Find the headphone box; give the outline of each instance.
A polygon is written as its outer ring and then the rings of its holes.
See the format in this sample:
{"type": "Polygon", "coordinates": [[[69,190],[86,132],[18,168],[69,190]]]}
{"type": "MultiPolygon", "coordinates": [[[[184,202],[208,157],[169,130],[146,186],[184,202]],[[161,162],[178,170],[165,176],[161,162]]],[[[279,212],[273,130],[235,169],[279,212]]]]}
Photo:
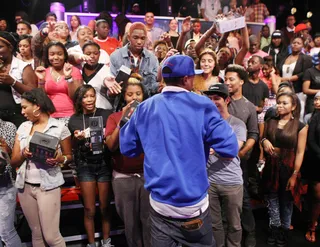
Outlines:
{"type": "Polygon", "coordinates": [[[53,158],[55,157],[57,148],[59,144],[59,139],[56,137],[46,134],[35,131],[30,141],[29,146],[29,150],[33,155],[34,156],[30,159],[36,161],[44,162],[49,158],[53,158]]]}
{"type": "Polygon", "coordinates": [[[95,154],[99,154],[103,153],[104,146],[103,143],[103,120],[102,116],[97,116],[95,117],[90,117],[89,120],[90,134],[90,138],[92,153],[95,154]]]}

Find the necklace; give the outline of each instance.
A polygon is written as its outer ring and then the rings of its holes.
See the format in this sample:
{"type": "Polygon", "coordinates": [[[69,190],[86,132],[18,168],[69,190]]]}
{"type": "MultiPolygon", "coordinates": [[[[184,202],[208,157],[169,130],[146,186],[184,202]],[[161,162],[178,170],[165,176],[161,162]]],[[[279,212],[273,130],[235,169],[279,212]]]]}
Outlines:
{"type": "Polygon", "coordinates": [[[288,122],[288,121],[284,123],[282,123],[279,121],[278,120],[278,125],[283,126],[285,126],[288,122]]]}
{"type": "MultiPolygon", "coordinates": [[[[88,149],[90,146],[90,144],[89,139],[91,138],[85,138],[86,140],[85,145],[88,149]]],[[[84,112],[82,116],[83,118],[83,126],[84,132],[86,130],[85,119],[84,114],[84,112]]],[[[93,117],[94,117],[96,112],[96,107],[93,113],[93,117]]]]}
{"type": "Polygon", "coordinates": [[[57,71],[55,71],[51,66],[50,71],[51,75],[53,79],[57,82],[59,82],[61,78],[60,72],[59,74],[57,71]]]}

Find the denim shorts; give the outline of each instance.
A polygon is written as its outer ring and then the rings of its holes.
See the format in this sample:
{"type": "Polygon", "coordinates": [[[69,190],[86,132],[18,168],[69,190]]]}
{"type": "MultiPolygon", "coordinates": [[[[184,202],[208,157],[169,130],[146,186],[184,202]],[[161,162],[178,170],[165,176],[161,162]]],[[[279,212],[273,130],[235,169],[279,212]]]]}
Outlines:
{"type": "Polygon", "coordinates": [[[112,180],[112,176],[111,165],[107,165],[107,163],[103,160],[100,161],[102,162],[89,162],[85,160],[77,160],[76,163],[76,169],[77,175],[79,182],[95,182],[93,181],[100,182],[109,182],[112,180]]]}

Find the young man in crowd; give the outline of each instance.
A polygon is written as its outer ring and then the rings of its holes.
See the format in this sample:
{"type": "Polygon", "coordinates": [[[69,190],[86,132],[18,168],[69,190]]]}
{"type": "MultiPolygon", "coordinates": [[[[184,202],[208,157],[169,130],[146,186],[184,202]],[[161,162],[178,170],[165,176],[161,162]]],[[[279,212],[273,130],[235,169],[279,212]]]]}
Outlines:
{"type": "MultiPolygon", "coordinates": [[[[242,238],[241,215],[243,199],[243,183],[242,172],[240,164],[240,160],[238,156],[230,160],[226,160],[220,159],[213,151],[209,158],[207,165],[208,176],[210,184],[209,192],[210,210],[212,219],[213,233],[216,241],[217,247],[229,246],[240,247],[242,238]],[[225,216],[227,224],[226,231],[224,229],[222,217],[225,216]]],[[[208,90],[203,92],[207,96],[214,102],[223,119],[227,121],[235,133],[237,137],[239,149],[241,148],[246,140],[247,130],[243,121],[231,115],[228,111],[228,106],[230,99],[227,85],[219,83],[211,85],[208,90]]]]}
{"type": "Polygon", "coordinates": [[[264,63],[262,58],[258,56],[254,55],[249,59],[248,64],[247,70],[249,77],[249,78],[248,82],[244,83],[242,87],[243,95],[243,96],[255,105],[257,113],[261,113],[265,104],[265,100],[269,97],[269,90],[266,84],[261,80],[260,79],[260,74],[263,63],[264,63]]]}
{"type": "MultiPolygon", "coordinates": [[[[154,54],[147,50],[144,46],[147,39],[147,30],[144,24],[140,22],[136,22],[131,25],[128,33],[128,37],[129,43],[125,46],[116,50],[111,54],[110,59],[110,68],[111,76],[106,78],[104,82],[105,85],[108,89],[108,95],[113,97],[121,93],[121,87],[120,82],[116,82],[115,78],[121,66],[123,65],[131,69],[132,72],[137,73],[143,76],[144,80],[142,82],[147,90],[149,95],[157,93],[158,91],[157,73],[159,68],[159,63],[157,58],[154,54]]],[[[114,105],[116,108],[120,97],[116,97],[114,105]]]]}
{"type": "Polygon", "coordinates": [[[160,39],[160,37],[164,32],[161,28],[157,27],[154,26],[155,21],[154,16],[155,15],[151,12],[147,12],[144,19],[147,31],[147,36],[149,40],[150,40],[152,44],[156,41],[160,39]]]}
{"type": "Polygon", "coordinates": [[[248,172],[247,161],[250,157],[251,151],[259,137],[256,108],[250,101],[243,96],[242,89],[243,84],[248,81],[248,75],[246,70],[242,66],[231,64],[225,69],[225,83],[228,87],[231,101],[228,106],[228,110],[230,114],[242,120],[246,124],[247,130],[247,140],[239,152],[238,155],[241,160],[241,166],[243,173],[243,178],[244,182],[243,189],[243,202],[241,218],[245,247],[256,247],[255,228],[255,220],[252,212],[251,201],[248,191],[248,172]]]}
{"type": "Polygon", "coordinates": [[[243,65],[246,69],[248,65],[248,61],[251,56],[255,55],[259,56],[263,58],[263,57],[268,56],[268,54],[260,49],[260,43],[259,38],[255,35],[250,35],[249,40],[249,50],[246,54],[243,60],[243,65]]]}
{"type": "Polygon", "coordinates": [[[290,43],[294,35],[295,27],[294,23],[295,25],[296,20],[294,15],[289,15],[286,20],[286,27],[284,27],[280,30],[283,32],[284,36],[284,43],[286,46],[290,45],[290,43]]]}
{"type": "Polygon", "coordinates": [[[122,154],[129,157],[134,157],[144,153],[145,188],[150,191],[151,247],[176,246],[180,243],[185,246],[215,246],[212,230],[211,218],[209,212],[209,205],[208,190],[209,186],[206,167],[210,147],[223,159],[233,159],[238,153],[238,143],[235,135],[228,123],[220,115],[216,107],[209,99],[191,92],[195,75],[194,62],[190,57],[183,55],[175,55],[166,59],[162,67],[162,75],[167,86],[163,89],[161,94],[156,95],[143,102],[139,105],[129,121],[120,129],[120,149],[122,154]]]}

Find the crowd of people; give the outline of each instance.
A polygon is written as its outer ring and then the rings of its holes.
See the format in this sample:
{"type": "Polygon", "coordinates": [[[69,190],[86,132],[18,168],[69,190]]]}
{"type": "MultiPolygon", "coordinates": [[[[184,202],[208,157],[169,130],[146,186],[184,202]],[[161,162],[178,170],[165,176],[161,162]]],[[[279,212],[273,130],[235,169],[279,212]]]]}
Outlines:
{"type": "MultiPolygon", "coordinates": [[[[0,244],[2,240],[7,247],[18,247],[22,244],[14,225],[16,196],[32,232],[32,244],[36,247],[53,246],[60,247],[67,246],[60,232],[61,187],[64,183],[62,170],[69,166],[74,170],[75,182],[80,188],[83,199],[84,221],[89,247],[95,247],[95,210],[100,209],[102,229],[101,247],[112,247],[110,235],[111,221],[110,201],[114,198],[116,211],[124,223],[127,245],[131,247],[196,246],[238,246],[256,247],[255,219],[252,210],[251,198],[260,199],[268,207],[269,227],[268,244],[283,247],[287,246],[294,206],[301,211],[306,200],[309,209],[308,228],[305,235],[307,241],[316,243],[316,230],[320,213],[320,34],[311,35],[311,26],[306,22],[296,24],[294,15],[289,15],[283,29],[270,32],[269,26],[265,24],[257,35],[246,25],[240,29],[221,34],[215,24],[202,34],[198,10],[193,9],[199,1],[187,0],[178,13],[184,17],[179,32],[176,18],[171,19],[167,30],[156,27],[154,13],[146,12],[144,22],[132,22],[121,12],[113,21],[109,12],[103,11],[85,27],[78,16],[72,16],[70,23],[59,21],[54,13],[49,12],[39,29],[28,22],[28,17],[22,10],[16,13],[16,32],[9,32],[5,25],[0,25],[0,244]],[[36,159],[29,142],[38,132],[55,137],[59,141],[55,156],[44,160],[36,159]],[[101,117],[103,125],[103,147],[101,152],[93,152],[93,140],[90,136],[90,121],[91,117],[101,117]],[[123,66],[130,71],[127,79],[117,80],[119,71],[123,72],[123,66]],[[114,20],[120,32],[117,38],[110,36],[114,20]],[[128,111],[131,118],[125,123],[123,119],[128,118],[128,111]],[[138,102],[135,112],[132,106],[138,102]],[[96,208],[96,197],[100,204],[96,208]]],[[[240,7],[235,0],[224,7],[219,0],[201,2],[201,17],[211,22],[217,14],[237,13],[246,17],[246,21],[262,22],[269,13],[265,5],[256,0],[248,8],[245,0],[240,7]]]]}

